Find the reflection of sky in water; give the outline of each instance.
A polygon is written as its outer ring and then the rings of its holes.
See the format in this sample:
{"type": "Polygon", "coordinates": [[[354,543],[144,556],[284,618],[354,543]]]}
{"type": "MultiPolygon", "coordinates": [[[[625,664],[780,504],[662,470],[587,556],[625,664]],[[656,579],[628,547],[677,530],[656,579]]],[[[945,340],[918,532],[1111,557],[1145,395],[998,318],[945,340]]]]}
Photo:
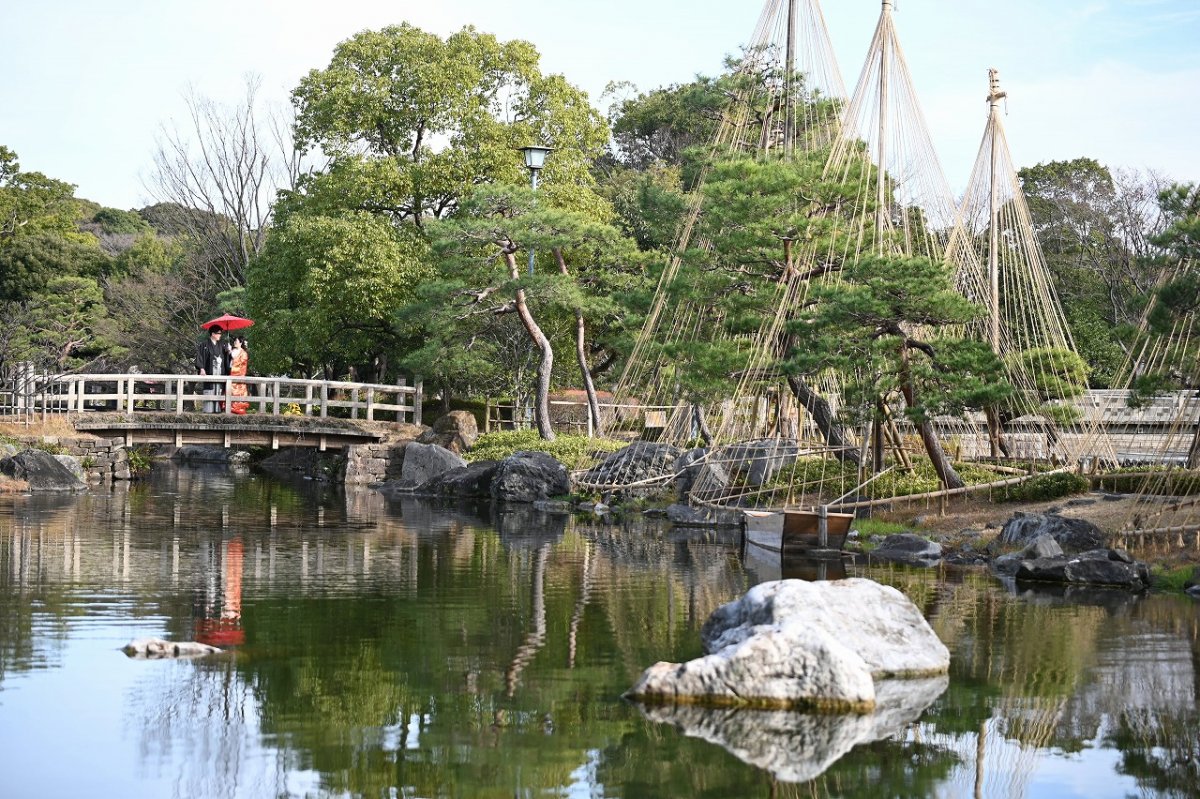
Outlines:
{"type": "MultiPolygon", "coordinates": [[[[454,780],[464,796],[482,775],[569,797],[660,795],[668,786],[647,782],[639,795],[619,783],[637,773],[672,769],[745,793],[761,793],[765,774],[704,740],[688,739],[670,725],[648,723],[616,697],[651,659],[698,655],[698,628],[711,609],[760,579],[725,539],[618,526],[571,524],[526,511],[501,515],[493,528],[488,509],[435,510],[424,504],[386,503],[378,494],[287,490],[269,480],[179,470],[163,485],[0,506],[0,797],[103,795],[206,797],[344,795],[374,758],[382,775],[454,780]],[[357,644],[384,634],[370,625],[348,626],[339,649],[295,652],[278,620],[268,632],[277,638],[237,655],[199,661],[134,661],[116,650],[134,637],[190,635],[197,618],[240,612],[252,643],[263,607],[303,602],[307,611],[348,618],[381,602],[393,624],[414,605],[447,619],[436,649],[446,660],[424,665],[421,640],[396,639],[362,679],[382,680],[383,697],[406,697],[394,708],[361,708],[380,724],[353,724],[359,708],[341,706],[339,668],[358,665],[357,644]],[[305,701],[292,705],[268,698],[273,669],[304,659],[305,701]],[[321,713],[345,713],[351,721],[324,741],[321,713]],[[521,660],[515,698],[505,676],[521,660]],[[496,620],[481,629],[457,621],[479,616],[496,620]],[[229,570],[230,553],[241,553],[241,570],[229,570]]],[[[1150,747],[1168,717],[1186,734],[1197,729],[1194,665],[1196,606],[1170,597],[1097,609],[1066,605],[1038,611],[1086,621],[1096,632],[1079,670],[1060,680],[1058,661],[1049,661],[1051,675],[1067,692],[1037,699],[1022,695],[1021,659],[999,632],[973,627],[969,612],[951,626],[965,657],[972,646],[1004,667],[986,701],[982,770],[977,769],[978,728],[951,732],[926,719],[890,740],[857,747],[829,767],[847,795],[872,796],[872,787],[852,782],[877,756],[903,762],[912,746],[950,753],[947,771],[933,781],[938,796],[1119,797],[1148,791],[1122,768],[1114,718],[1122,717],[1150,747]],[[1055,748],[1062,740],[1074,741],[1079,752],[1055,748]]],[[[967,593],[972,603],[1003,608],[1018,622],[1037,600],[1017,599],[983,580],[967,593]]],[[[956,700],[969,709],[973,694],[959,686],[956,700]]],[[[371,703],[374,693],[344,699],[371,703]]],[[[1035,634],[1017,625],[1011,636],[1035,634]]]]}

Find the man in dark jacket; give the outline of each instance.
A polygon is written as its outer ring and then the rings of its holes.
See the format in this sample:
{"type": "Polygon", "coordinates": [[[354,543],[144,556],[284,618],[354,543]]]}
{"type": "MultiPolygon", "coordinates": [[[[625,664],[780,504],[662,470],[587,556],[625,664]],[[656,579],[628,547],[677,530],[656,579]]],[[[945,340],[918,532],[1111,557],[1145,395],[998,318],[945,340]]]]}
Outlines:
{"type": "MultiPolygon", "coordinates": [[[[199,344],[195,365],[199,375],[219,376],[229,374],[228,363],[221,340],[223,330],[218,324],[209,328],[209,337],[199,344]]],[[[213,413],[221,411],[220,403],[205,401],[204,406],[204,412],[213,413]]],[[[204,384],[203,393],[207,395],[219,394],[223,390],[214,384],[204,384]]]]}

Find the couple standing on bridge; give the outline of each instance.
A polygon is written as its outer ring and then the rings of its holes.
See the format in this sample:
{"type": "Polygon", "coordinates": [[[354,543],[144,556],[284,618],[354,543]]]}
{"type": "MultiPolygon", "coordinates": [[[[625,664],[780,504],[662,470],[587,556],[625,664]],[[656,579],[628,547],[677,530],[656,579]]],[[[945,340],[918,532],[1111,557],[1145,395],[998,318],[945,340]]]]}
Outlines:
{"type": "MultiPolygon", "coordinates": [[[[230,344],[223,344],[221,340],[225,329],[219,323],[208,326],[209,337],[200,343],[195,363],[199,375],[245,377],[248,369],[248,357],[247,342],[243,336],[234,336],[230,344]]],[[[249,395],[246,383],[232,383],[230,392],[233,397],[245,397],[249,395]]],[[[250,403],[243,401],[232,401],[230,407],[230,413],[241,415],[248,411],[250,403]]],[[[206,413],[218,413],[224,411],[224,403],[206,401],[203,406],[206,413]]],[[[220,387],[207,384],[202,392],[206,395],[222,394],[220,387]]]]}

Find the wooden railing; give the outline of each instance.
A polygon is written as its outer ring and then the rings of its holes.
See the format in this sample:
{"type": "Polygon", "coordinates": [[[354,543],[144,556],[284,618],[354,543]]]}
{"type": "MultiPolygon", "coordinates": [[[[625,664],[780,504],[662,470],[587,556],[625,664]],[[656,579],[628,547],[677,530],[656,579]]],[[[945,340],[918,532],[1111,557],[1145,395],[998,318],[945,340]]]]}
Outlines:
{"type": "Polygon", "coordinates": [[[120,412],[129,415],[150,411],[181,413],[206,411],[217,414],[232,415],[232,402],[246,403],[254,414],[297,415],[421,423],[422,382],[409,386],[405,380],[393,385],[269,377],[239,377],[136,373],[132,374],[106,374],[34,375],[0,397],[3,412],[27,415],[71,414],[98,411],[120,412]],[[246,396],[233,396],[234,384],[246,386],[246,396]]]}

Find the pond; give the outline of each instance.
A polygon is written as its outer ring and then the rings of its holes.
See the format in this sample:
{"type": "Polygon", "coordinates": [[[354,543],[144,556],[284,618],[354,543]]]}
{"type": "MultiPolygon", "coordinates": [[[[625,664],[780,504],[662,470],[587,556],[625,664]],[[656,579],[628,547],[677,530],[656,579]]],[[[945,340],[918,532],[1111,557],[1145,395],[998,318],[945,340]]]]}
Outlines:
{"type": "Polygon", "coordinates": [[[953,655],[950,677],[905,713],[863,719],[743,712],[644,713],[620,697],[647,665],[700,655],[699,628],[711,611],[766,578],[818,576],[816,566],[743,560],[736,535],[550,516],[526,507],[442,507],[232,470],[156,466],[148,482],[99,488],[78,496],[0,496],[0,796],[308,797],[1023,796],[1036,797],[1195,796],[1200,785],[1200,610],[1187,597],[1098,591],[1015,592],[980,572],[850,567],[845,573],[895,585],[917,602],[953,655]],[[132,638],[210,641],[229,651],[200,660],[138,660],[119,651],[132,638]]]}

